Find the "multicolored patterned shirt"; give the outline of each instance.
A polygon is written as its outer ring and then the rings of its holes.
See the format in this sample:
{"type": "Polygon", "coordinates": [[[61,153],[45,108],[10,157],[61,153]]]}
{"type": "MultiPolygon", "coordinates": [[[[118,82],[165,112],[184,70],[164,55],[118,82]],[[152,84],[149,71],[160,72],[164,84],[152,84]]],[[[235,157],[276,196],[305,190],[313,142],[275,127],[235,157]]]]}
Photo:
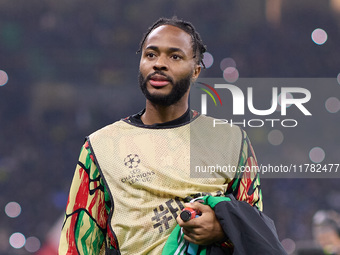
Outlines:
{"type": "MultiPolygon", "coordinates": [[[[106,182],[99,168],[89,140],[89,138],[82,147],[71,187],[65,215],[65,219],[62,231],[59,249],[59,254],[105,254],[120,254],[118,240],[115,231],[110,224],[110,220],[116,208],[106,182]]],[[[256,207],[262,211],[262,196],[258,172],[244,171],[257,165],[255,155],[249,140],[245,132],[241,130],[242,136],[237,171],[233,179],[227,183],[227,188],[225,194],[233,194],[235,198],[241,201],[245,201],[251,205],[256,207]]],[[[182,206],[182,202],[188,202],[184,199],[181,201],[175,201],[180,209],[182,206]]],[[[161,224],[157,223],[153,225],[162,228],[161,224]]],[[[127,118],[126,122],[130,122],[127,118]]],[[[162,210],[162,208],[157,209],[162,210]]]]}

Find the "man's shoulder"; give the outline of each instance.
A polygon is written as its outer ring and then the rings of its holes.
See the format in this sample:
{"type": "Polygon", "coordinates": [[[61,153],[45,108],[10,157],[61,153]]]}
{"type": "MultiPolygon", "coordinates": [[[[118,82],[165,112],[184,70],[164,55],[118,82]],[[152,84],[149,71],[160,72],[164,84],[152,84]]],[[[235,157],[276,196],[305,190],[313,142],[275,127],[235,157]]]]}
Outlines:
{"type": "Polygon", "coordinates": [[[217,131],[223,129],[223,130],[227,130],[237,132],[243,131],[243,129],[238,126],[228,122],[227,120],[215,118],[210,116],[203,115],[199,115],[199,116],[195,122],[192,123],[197,126],[202,128],[203,126],[206,128],[207,128],[212,131],[217,131]]]}
{"type": "Polygon", "coordinates": [[[231,144],[241,144],[241,142],[245,136],[245,132],[239,126],[230,124],[226,121],[220,120],[210,116],[200,115],[196,120],[192,122],[190,127],[191,137],[206,141],[207,144],[212,143],[217,144],[223,141],[227,141],[231,144]]]}
{"type": "Polygon", "coordinates": [[[121,120],[116,121],[101,128],[95,131],[88,136],[89,138],[94,137],[99,135],[103,135],[118,131],[118,130],[122,129],[127,128],[130,126],[126,120],[125,119],[121,119],[121,120]]]}

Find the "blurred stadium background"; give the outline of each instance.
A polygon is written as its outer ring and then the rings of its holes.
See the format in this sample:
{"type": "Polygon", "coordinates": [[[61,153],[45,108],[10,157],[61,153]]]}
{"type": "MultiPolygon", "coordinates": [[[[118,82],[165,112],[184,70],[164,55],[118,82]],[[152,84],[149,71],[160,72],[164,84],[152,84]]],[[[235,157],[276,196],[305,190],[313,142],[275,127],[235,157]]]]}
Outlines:
{"type": "MultiPolygon", "coordinates": [[[[237,0],[221,1],[213,0],[159,1],[155,0],[135,1],[113,0],[109,1],[51,0],[0,0],[0,7],[0,233],[0,254],[30,254],[51,255],[56,254],[55,248],[59,240],[60,223],[65,207],[72,177],[84,137],[98,128],[143,109],[144,99],[137,85],[139,57],[136,53],[142,35],[151,24],[161,16],[170,17],[174,15],[192,22],[200,33],[208,49],[211,66],[202,72],[201,77],[223,77],[223,69],[228,67],[228,63],[236,69],[240,78],[333,78],[331,85],[309,88],[314,96],[323,95],[313,113],[318,113],[307,124],[288,133],[284,129],[276,128],[274,134],[269,127],[248,129],[259,162],[277,164],[322,162],[340,163],[339,133],[340,63],[340,0],[263,0],[255,1],[237,0]]],[[[295,254],[300,243],[312,240],[311,222],[313,214],[319,209],[329,209],[340,210],[340,190],[339,179],[292,178],[288,179],[262,179],[264,212],[275,221],[279,236],[289,254],[295,254]]]]}

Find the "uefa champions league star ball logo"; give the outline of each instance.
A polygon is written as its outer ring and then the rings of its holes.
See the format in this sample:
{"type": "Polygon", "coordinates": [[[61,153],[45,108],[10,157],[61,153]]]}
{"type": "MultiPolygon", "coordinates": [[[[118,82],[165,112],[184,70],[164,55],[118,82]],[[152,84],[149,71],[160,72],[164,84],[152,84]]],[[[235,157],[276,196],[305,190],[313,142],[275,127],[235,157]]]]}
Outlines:
{"type": "Polygon", "coordinates": [[[152,182],[153,178],[153,176],[156,173],[152,170],[144,169],[144,171],[139,168],[138,167],[141,161],[138,155],[136,154],[130,154],[125,157],[124,161],[124,165],[129,169],[123,172],[125,173],[123,177],[122,179],[121,177],[121,182],[126,184],[133,185],[139,183],[148,183],[152,182]]]}
{"type": "Polygon", "coordinates": [[[124,160],[124,164],[129,168],[137,168],[139,163],[140,163],[140,160],[138,155],[136,154],[129,154],[124,160]]]}

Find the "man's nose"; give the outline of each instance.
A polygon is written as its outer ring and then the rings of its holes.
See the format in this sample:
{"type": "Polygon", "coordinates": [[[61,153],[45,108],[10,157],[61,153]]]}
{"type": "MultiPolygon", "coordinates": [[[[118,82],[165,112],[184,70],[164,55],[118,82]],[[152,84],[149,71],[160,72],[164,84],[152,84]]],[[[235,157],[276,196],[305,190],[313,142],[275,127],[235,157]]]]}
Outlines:
{"type": "Polygon", "coordinates": [[[168,68],[168,66],[167,61],[165,56],[159,56],[154,64],[154,70],[167,70],[168,68]]]}

